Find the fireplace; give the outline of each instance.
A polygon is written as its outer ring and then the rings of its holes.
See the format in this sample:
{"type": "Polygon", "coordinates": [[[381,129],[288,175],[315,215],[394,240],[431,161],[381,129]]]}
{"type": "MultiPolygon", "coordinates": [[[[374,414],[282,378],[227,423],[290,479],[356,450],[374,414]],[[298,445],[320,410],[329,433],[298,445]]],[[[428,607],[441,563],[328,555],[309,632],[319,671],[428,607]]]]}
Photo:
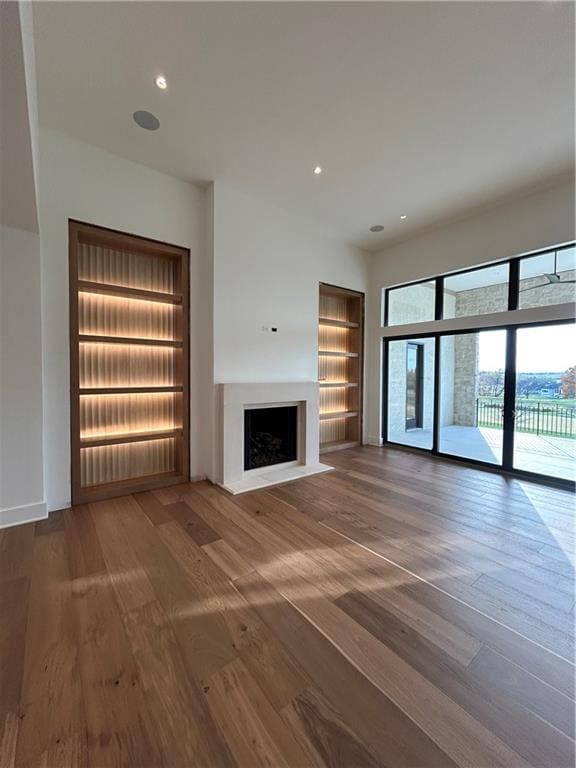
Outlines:
{"type": "Polygon", "coordinates": [[[245,409],[244,414],[244,471],[296,461],[298,457],[297,440],[298,406],[288,406],[268,407],[245,409]]]}
{"type": "Polygon", "coordinates": [[[319,384],[315,381],[259,383],[253,382],[220,383],[216,414],[219,427],[219,438],[216,452],[215,481],[232,494],[243,493],[331,470],[330,466],[319,463],[319,384]]]}

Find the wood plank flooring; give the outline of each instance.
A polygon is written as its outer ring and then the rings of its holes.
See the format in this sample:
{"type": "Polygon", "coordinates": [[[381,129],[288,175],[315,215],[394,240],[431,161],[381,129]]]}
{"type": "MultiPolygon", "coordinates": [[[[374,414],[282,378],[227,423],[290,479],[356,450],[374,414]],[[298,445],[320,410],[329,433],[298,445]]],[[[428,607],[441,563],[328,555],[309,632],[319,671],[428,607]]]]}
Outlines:
{"type": "Polygon", "coordinates": [[[48,521],[0,531],[0,768],[204,767],[209,768],[376,768],[567,768],[574,764],[574,503],[572,494],[397,450],[363,447],[328,455],[336,471],[235,498],[208,483],[197,483],[95,503],[51,515],[48,521]]]}

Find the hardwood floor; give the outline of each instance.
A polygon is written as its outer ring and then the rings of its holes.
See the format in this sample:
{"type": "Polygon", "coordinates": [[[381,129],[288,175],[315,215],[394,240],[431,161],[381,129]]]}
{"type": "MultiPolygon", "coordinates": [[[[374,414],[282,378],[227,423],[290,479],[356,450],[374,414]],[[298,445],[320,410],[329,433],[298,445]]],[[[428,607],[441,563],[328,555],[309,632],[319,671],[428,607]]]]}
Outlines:
{"type": "Polygon", "coordinates": [[[48,521],[0,531],[0,765],[54,768],[121,766],[243,767],[442,768],[560,768],[574,764],[574,573],[568,557],[574,550],[574,498],[572,494],[401,451],[366,447],[329,454],[337,471],[235,498],[206,482],[91,504],[51,515],[48,521]]]}

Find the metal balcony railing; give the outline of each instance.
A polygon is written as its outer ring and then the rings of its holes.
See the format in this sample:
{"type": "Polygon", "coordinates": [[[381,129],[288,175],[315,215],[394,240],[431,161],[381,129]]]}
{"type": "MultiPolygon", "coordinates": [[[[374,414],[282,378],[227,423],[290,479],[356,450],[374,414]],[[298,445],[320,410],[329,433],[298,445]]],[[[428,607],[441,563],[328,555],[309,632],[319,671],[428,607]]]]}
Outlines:
{"type": "MultiPolygon", "coordinates": [[[[569,438],[576,439],[576,408],[564,406],[560,403],[541,401],[529,401],[517,400],[515,412],[515,427],[516,431],[534,434],[569,438]]],[[[478,397],[476,401],[476,426],[503,429],[503,399],[499,399],[478,397]]]]}

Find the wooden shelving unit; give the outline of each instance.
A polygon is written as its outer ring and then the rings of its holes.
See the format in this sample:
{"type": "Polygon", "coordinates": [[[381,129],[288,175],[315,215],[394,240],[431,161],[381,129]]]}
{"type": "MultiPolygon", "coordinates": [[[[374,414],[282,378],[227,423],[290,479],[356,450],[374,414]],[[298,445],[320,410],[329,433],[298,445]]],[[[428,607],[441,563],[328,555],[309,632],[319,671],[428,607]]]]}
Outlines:
{"type": "Polygon", "coordinates": [[[74,221],[69,221],[70,297],[72,502],[76,504],[184,482],[189,479],[189,427],[188,250],[74,221]]]}
{"type": "Polygon", "coordinates": [[[362,387],[363,351],[364,295],[358,292],[320,283],[319,336],[320,431],[320,453],[360,445],[362,433],[362,387]]]}

